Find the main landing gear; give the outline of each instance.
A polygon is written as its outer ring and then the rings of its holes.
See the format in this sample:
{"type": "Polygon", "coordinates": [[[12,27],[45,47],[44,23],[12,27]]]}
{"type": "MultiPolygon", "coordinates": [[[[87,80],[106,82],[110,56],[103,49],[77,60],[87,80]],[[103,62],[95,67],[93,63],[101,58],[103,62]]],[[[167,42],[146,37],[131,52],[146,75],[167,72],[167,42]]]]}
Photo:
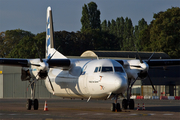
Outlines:
{"type": "Polygon", "coordinates": [[[128,82],[127,97],[127,99],[123,99],[122,103],[122,107],[123,109],[127,109],[129,105],[129,109],[134,109],[134,100],[132,99],[130,99],[132,87],[135,82],[137,79],[135,79],[131,84],[131,79],[129,79],[128,82]]]}
{"type": "Polygon", "coordinates": [[[129,105],[129,109],[134,109],[134,101],[135,100],[131,99],[128,101],[127,99],[123,99],[122,103],[122,107],[123,109],[127,109],[129,105]]]}
{"type": "Polygon", "coordinates": [[[27,99],[26,108],[27,110],[31,110],[32,105],[34,108],[34,110],[38,110],[39,106],[39,104],[38,99],[34,99],[35,97],[35,90],[36,84],[35,83],[37,82],[33,81],[28,81],[30,82],[31,92],[31,99],[27,99]]]}

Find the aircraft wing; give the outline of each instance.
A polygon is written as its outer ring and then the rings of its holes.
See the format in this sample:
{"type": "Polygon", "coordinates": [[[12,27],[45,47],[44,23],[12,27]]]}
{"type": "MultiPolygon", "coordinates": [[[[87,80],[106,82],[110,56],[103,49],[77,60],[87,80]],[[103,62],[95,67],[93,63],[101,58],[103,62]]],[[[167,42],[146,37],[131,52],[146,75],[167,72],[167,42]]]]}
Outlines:
{"type": "Polygon", "coordinates": [[[21,59],[7,58],[0,58],[0,65],[4,65],[13,66],[25,67],[29,67],[29,64],[28,59],[21,59]]]}
{"type": "MultiPolygon", "coordinates": [[[[30,65],[36,65],[37,67],[39,64],[39,62],[37,63],[32,62],[34,63],[32,64],[31,63],[30,61],[36,60],[34,59],[22,59],[6,58],[0,58],[0,65],[13,66],[26,67],[30,67],[30,65]]],[[[50,68],[59,67],[64,67],[62,68],[66,67],[68,67],[72,64],[71,63],[69,59],[52,59],[48,60],[44,59],[43,61],[48,63],[50,68]]]]}
{"type": "Polygon", "coordinates": [[[71,63],[69,59],[50,59],[48,62],[50,68],[59,67],[64,67],[62,68],[68,67],[72,64],[71,63]]]}
{"type": "Polygon", "coordinates": [[[155,60],[149,60],[151,61],[143,60],[147,63],[149,63],[147,64],[151,67],[157,67],[170,66],[180,66],[180,59],[159,59],[155,60]]]}
{"type": "MultiPolygon", "coordinates": [[[[180,59],[156,59],[152,60],[149,61],[147,60],[142,60],[145,62],[150,66],[148,67],[158,67],[173,66],[180,66],[180,59]]],[[[122,60],[118,59],[120,60],[116,59],[116,61],[120,63],[121,65],[125,65],[125,61],[127,60],[122,60]]],[[[129,60],[132,61],[134,60],[129,60]]]]}

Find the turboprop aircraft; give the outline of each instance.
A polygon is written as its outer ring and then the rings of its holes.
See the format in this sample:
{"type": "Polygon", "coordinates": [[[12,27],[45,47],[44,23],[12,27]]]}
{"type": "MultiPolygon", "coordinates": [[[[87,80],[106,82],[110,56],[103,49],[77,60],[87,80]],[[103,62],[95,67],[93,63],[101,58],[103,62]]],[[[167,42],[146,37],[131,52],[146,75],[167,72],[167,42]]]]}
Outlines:
{"type": "Polygon", "coordinates": [[[165,66],[180,65],[180,60],[174,60],[170,59],[166,60],[150,60],[153,55],[153,53],[148,60],[142,60],[139,55],[139,60],[124,60],[116,59],[118,60],[108,59],[69,59],[63,55],[54,48],[54,32],[53,27],[52,12],[51,7],[47,7],[46,32],[46,58],[42,59],[40,55],[38,59],[24,59],[0,58],[0,65],[18,66],[22,66],[22,70],[21,81],[29,81],[29,85],[31,89],[31,98],[27,100],[27,105],[26,103],[27,110],[31,110],[32,105],[36,111],[39,105],[38,100],[39,99],[35,99],[35,85],[38,80],[44,80],[47,88],[49,92],[57,96],[67,98],[76,98],[87,99],[88,102],[91,99],[114,99],[114,103],[112,103],[111,107],[111,111],[121,111],[120,103],[117,102],[119,96],[123,96],[127,90],[127,99],[123,99],[122,104],[122,108],[127,109],[129,106],[129,109],[134,109],[134,100],[130,98],[131,94],[131,90],[133,85],[137,79],[143,79],[148,77],[151,82],[153,89],[155,90],[152,82],[148,74],[149,66],[165,66]]]}

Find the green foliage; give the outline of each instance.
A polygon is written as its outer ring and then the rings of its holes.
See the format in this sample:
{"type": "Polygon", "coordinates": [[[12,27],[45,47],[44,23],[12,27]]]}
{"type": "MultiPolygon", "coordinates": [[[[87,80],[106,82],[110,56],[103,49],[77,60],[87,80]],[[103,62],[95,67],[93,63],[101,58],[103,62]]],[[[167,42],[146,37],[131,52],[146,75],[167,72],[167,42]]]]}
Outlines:
{"type": "Polygon", "coordinates": [[[0,36],[1,41],[0,50],[1,50],[0,54],[1,54],[0,56],[3,57],[10,57],[9,54],[14,50],[16,46],[23,38],[28,36],[29,37],[34,37],[34,34],[30,33],[30,32],[18,29],[14,30],[8,30],[3,33],[1,33],[1,38],[0,36]]]}
{"type": "Polygon", "coordinates": [[[145,37],[143,32],[142,34],[142,31],[147,28],[147,26],[148,26],[146,21],[145,21],[143,17],[142,19],[138,21],[138,25],[135,26],[134,31],[134,39],[137,50],[142,51],[140,50],[144,49],[146,43],[150,43],[146,40],[150,40],[148,39],[147,38],[148,34],[146,33],[145,37]],[[141,41],[142,38],[143,41],[141,41]]]}
{"type": "MultiPolygon", "coordinates": [[[[77,56],[81,55],[84,51],[89,50],[119,50],[130,51],[135,50],[134,44],[139,51],[160,51],[166,53],[173,58],[180,58],[180,16],[180,8],[176,7],[173,7],[164,12],[160,12],[154,15],[154,20],[148,25],[144,18],[138,21],[138,25],[134,27],[130,18],[126,17],[125,20],[123,17],[119,17],[115,20],[112,19],[111,21],[104,20],[100,26],[100,12],[97,8],[97,6],[94,2],[90,2],[88,5],[84,5],[82,13],[81,21],[82,25],[81,31],[74,32],[70,32],[64,31],[55,32],[55,48],[61,47],[59,50],[62,54],[72,56],[77,56]]],[[[18,29],[14,30],[9,30],[0,33],[0,57],[23,58],[39,58],[34,42],[36,43],[39,49],[41,56],[45,58],[45,50],[46,34],[45,32],[35,35],[27,31],[18,29]]]]}
{"type": "Polygon", "coordinates": [[[39,58],[39,57],[35,44],[35,42],[37,46],[40,53],[41,57],[44,57],[45,55],[45,49],[46,33],[44,32],[39,34],[38,34],[35,36],[28,36],[26,35],[23,37],[22,38],[16,46],[11,51],[8,55],[7,57],[12,58],[39,58]]]}
{"type": "Polygon", "coordinates": [[[6,53],[5,49],[4,48],[4,42],[5,36],[5,32],[1,32],[0,35],[0,56],[1,58],[5,57],[6,53]]]}
{"type": "Polygon", "coordinates": [[[173,7],[170,9],[166,9],[168,10],[164,12],[160,12],[156,14],[153,15],[154,19],[149,26],[140,33],[140,37],[141,45],[143,45],[142,42],[146,41],[146,43],[143,49],[141,50],[157,51],[161,51],[166,53],[173,58],[180,58],[180,39],[179,41],[180,35],[180,8],[178,7],[173,7]]]}
{"type": "Polygon", "coordinates": [[[100,12],[97,8],[97,4],[93,2],[89,2],[91,3],[88,3],[88,5],[84,4],[84,6],[82,8],[82,12],[81,23],[82,25],[81,32],[83,32],[90,29],[95,29],[93,30],[98,29],[100,30],[101,28],[100,23],[101,25],[100,16],[100,12]]]}

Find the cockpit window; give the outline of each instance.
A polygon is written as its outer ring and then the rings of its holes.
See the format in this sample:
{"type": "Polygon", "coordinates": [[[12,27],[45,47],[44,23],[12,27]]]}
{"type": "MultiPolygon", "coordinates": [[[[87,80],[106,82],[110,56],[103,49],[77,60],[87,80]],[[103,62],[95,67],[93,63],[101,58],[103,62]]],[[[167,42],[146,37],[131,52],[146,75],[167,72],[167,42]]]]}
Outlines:
{"type": "Polygon", "coordinates": [[[95,72],[99,71],[98,70],[98,67],[96,67],[94,71],[95,72]]]}
{"type": "Polygon", "coordinates": [[[122,67],[114,67],[115,71],[115,72],[119,72],[124,73],[124,71],[122,67]]]}
{"type": "Polygon", "coordinates": [[[102,67],[102,72],[113,72],[113,68],[111,67],[102,67]]]}
{"type": "Polygon", "coordinates": [[[99,72],[101,72],[101,67],[99,67],[99,72]]]}

